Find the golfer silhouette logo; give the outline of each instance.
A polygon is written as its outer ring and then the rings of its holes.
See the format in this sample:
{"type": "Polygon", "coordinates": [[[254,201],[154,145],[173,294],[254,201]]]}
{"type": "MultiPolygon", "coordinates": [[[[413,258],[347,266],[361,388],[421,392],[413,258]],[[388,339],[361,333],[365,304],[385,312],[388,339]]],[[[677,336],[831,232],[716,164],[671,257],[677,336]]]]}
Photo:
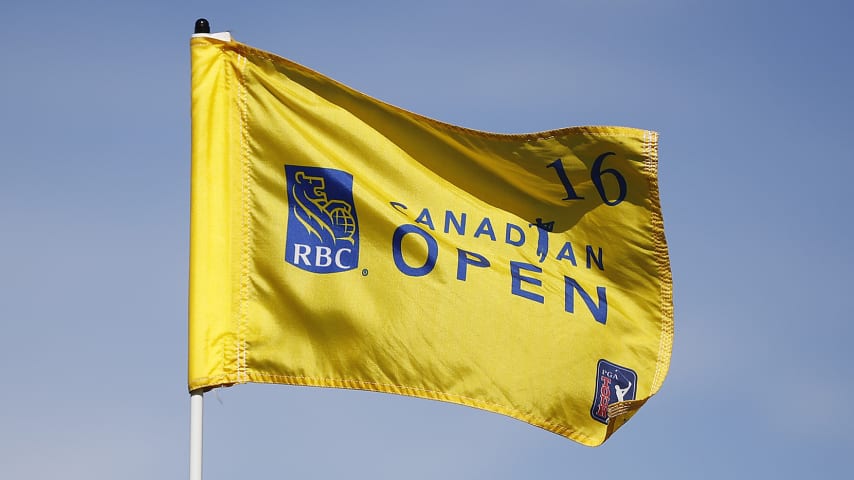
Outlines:
{"type": "Polygon", "coordinates": [[[625,388],[621,388],[620,386],[616,384],[614,385],[615,391],[617,397],[617,401],[620,402],[625,401],[625,397],[626,393],[630,390],[632,386],[632,382],[628,382],[628,384],[625,388]]]}

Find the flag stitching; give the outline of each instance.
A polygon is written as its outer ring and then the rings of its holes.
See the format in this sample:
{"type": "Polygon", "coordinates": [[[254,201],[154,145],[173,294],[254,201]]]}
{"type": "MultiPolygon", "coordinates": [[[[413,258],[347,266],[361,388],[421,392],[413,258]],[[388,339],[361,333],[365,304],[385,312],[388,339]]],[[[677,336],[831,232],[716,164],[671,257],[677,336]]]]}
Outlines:
{"type": "Polygon", "coordinates": [[[253,232],[251,225],[251,205],[252,201],[251,180],[251,168],[249,146],[247,90],[245,86],[244,70],[247,63],[245,57],[238,53],[237,86],[237,99],[239,115],[241,168],[242,222],[242,254],[240,272],[240,303],[238,315],[237,342],[237,375],[238,381],[245,381],[247,374],[247,346],[246,331],[248,327],[248,307],[250,300],[251,291],[249,278],[253,232]]]}
{"type": "Polygon", "coordinates": [[[673,331],[672,290],[672,280],[669,259],[664,231],[663,219],[660,207],[659,190],[657,182],[657,152],[658,136],[656,132],[647,131],[644,136],[644,143],[645,161],[650,189],[649,201],[651,208],[651,215],[650,222],[653,230],[652,234],[656,254],[658,279],[660,287],[661,329],[659,337],[659,348],[657,356],[656,368],[651,387],[650,395],[657,392],[669,367],[669,362],[673,331]]]}

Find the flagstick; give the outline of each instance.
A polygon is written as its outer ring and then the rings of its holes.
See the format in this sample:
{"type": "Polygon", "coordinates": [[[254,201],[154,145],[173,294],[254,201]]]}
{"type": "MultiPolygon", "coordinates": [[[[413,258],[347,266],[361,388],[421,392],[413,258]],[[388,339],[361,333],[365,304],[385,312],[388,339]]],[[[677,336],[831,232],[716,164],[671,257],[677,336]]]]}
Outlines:
{"type": "Polygon", "coordinates": [[[190,401],[190,480],[202,480],[202,463],[203,413],[203,390],[196,390],[191,392],[190,401]]]}
{"type": "MultiPolygon", "coordinates": [[[[190,480],[202,480],[203,424],[203,390],[199,389],[190,392],[190,480]]],[[[210,34],[210,25],[207,19],[199,18],[194,25],[194,34],[210,34]]]]}

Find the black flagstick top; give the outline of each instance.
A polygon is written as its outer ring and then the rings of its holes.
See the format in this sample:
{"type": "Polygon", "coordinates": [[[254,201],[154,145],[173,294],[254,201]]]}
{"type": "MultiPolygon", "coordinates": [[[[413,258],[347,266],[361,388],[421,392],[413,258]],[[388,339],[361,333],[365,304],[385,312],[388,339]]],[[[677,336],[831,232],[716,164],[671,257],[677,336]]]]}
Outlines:
{"type": "Polygon", "coordinates": [[[194,34],[210,34],[210,25],[207,19],[203,18],[198,18],[195,23],[194,34]]]}

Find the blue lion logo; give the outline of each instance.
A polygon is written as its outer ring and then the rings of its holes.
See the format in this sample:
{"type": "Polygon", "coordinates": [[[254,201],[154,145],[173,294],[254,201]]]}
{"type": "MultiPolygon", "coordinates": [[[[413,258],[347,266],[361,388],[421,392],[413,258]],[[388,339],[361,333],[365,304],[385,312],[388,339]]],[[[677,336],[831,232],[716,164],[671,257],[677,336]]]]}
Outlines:
{"type": "Polygon", "coordinates": [[[339,241],[349,242],[352,246],[355,242],[356,225],[352,210],[352,205],[344,201],[338,200],[329,200],[326,191],[326,182],[323,177],[306,175],[302,170],[295,173],[295,184],[292,189],[294,204],[291,211],[310,234],[316,236],[320,243],[333,244],[339,241]]]}
{"type": "Polygon", "coordinates": [[[339,170],[309,167],[285,166],[290,214],[288,224],[288,236],[286,248],[286,261],[300,268],[317,273],[328,273],[356,269],[358,256],[358,223],[352,196],[353,177],[348,173],[339,170]]]}

